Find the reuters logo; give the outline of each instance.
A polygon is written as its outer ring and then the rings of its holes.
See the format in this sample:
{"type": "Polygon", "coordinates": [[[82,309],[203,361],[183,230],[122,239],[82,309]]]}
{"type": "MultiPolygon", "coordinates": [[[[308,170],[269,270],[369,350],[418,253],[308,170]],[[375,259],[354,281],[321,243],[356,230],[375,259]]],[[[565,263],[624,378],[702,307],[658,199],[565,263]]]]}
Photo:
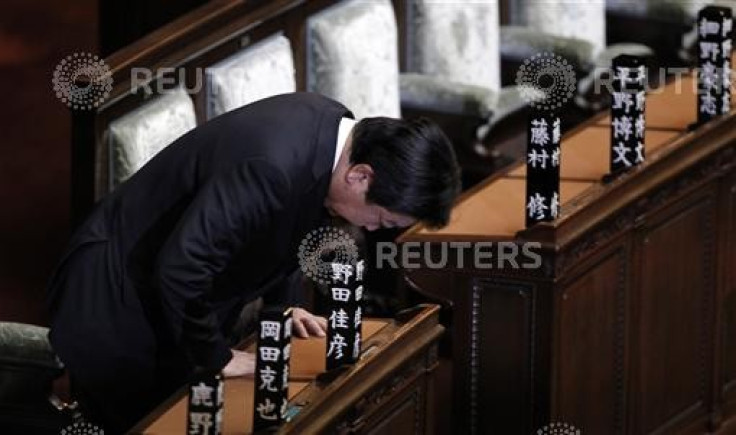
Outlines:
{"type": "Polygon", "coordinates": [[[89,53],[74,53],[61,60],[57,65],[54,71],[52,81],[53,89],[58,99],[74,110],[91,110],[99,106],[109,97],[113,82],[110,68],[104,61],[97,56],[89,53]]]}
{"type": "Polygon", "coordinates": [[[298,251],[298,258],[300,267],[303,273],[313,280],[321,284],[330,284],[332,276],[332,263],[349,264],[354,265],[358,258],[358,249],[354,239],[347,233],[339,228],[331,227],[320,227],[310,232],[302,239],[298,251]]]}
{"type": "Polygon", "coordinates": [[[543,52],[526,59],[517,71],[516,78],[516,83],[520,88],[521,95],[527,103],[539,110],[552,111],[561,107],[574,96],[576,85],[576,76],[572,65],[563,58],[552,53],[543,52]]]}

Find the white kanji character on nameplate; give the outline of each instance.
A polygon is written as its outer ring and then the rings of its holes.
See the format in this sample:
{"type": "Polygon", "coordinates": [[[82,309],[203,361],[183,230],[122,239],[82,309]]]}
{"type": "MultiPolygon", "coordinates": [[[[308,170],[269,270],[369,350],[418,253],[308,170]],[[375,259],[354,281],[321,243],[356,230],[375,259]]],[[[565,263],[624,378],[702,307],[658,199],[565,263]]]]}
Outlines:
{"type": "Polygon", "coordinates": [[[361,324],[362,318],[362,308],[359,306],[358,305],[355,312],[354,325],[356,328],[361,324]]]}
{"type": "Polygon", "coordinates": [[[700,35],[704,38],[710,35],[714,34],[718,34],[720,26],[718,22],[714,22],[707,20],[704,16],[699,24],[699,31],[700,35]]]}
{"type": "Polygon", "coordinates": [[[614,109],[624,109],[624,113],[628,113],[631,107],[634,103],[632,94],[627,92],[616,92],[612,94],[613,98],[613,105],[612,105],[614,109]]]}
{"type": "Polygon", "coordinates": [[[356,332],[354,344],[353,342],[353,351],[352,353],[353,359],[357,360],[358,359],[360,355],[361,343],[361,336],[360,332],[356,332]]]}
{"type": "Polygon", "coordinates": [[[699,43],[700,47],[700,57],[703,59],[709,59],[714,62],[717,60],[720,53],[721,48],[717,42],[710,42],[702,41],[699,43]]]}
{"type": "Polygon", "coordinates": [[[287,412],[288,401],[287,398],[283,398],[282,403],[280,409],[280,414],[283,419],[286,416],[287,412]]]}
{"type": "Polygon", "coordinates": [[[211,414],[204,412],[192,412],[190,415],[190,425],[189,429],[188,434],[193,435],[207,435],[210,433],[210,429],[213,425],[212,417],[211,414]]]}
{"type": "Polygon", "coordinates": [[[542,146],[546,146],[550,139],[547,129],[548,125],[545,119],[541,119],[537,120],[536,119],[531,121],[532,126],[531,130],[531,134],[530,143],[542,146]]]}
{"type": "Polygon", "coordinates": [[[725,59],[727,62],[729,58],[730,60],[730,55],[732,52],[732,40],[730,39],[726,39],[722,41],[722,52],[725,59]]]}
{"type": "Polygon", "coordinates": [[[556,167],[560,166],[560,146],[556,147],[552,153],[551,158],[551,165],[552,167],[556,167]]]}
{"type": "Polygon", "coordinates": [[[206,406],[210,407],[213,406],[212,398],[212,394],[214,391],[213,387],[209,386],[202,382],[197,385],[191,386],[191,391],[192,395],[191,400],[192,405],[199,406],[206,406]]]}
{"type": "Polygon", "coordinates": [[[263,339],[268,338],[272,338],[276,341],[279,341],[280,337],[281,324],[276,321],[261,321],[261,333],[260,338],[263,339]]]}
{"type": "Polygon", "coordinates": [[[533,168],[537,168],[537,164],[542,169],[546,169],[546,162],[549,156],[546,150],[542,149],[541,152],[538,152],[537,149],[532,149],[532,151],[528,153],[528,162],[533,168]]]}
{"type": "Polygon", "coordinates": [[[640,163],[644,161],[644,148],[643,143],[639,141],[636,146],[635,149],[636,154],[635,163],[640,163]]]}
{"type": "Polygon", "coordinates": [[[538,220],[545,218],[545,210],[549,209],[545,204],[546,198],[539,193],[535,193],[534,195],[530,197],[528,202],[527,207],[529,211],[529,216],[538,220]]]}
{"type": "Polygon", "coordinates": [[[641,91],[636,94],[635,99],[636,97],[636,109],[640,111],[642,111],[645,109],[645,105],[646,95],[645,91],[641,91]]]}
{"type": "Polygon", "coordinates": [[[702,65],[701,72],[701,80],[703,85],[705,89],[710,89],[716,86],[718,81],[718,73],[715,64],[710,62],[706,62],[702,65]]]}
{"type": "Polygon", "coordinates": [[[288,317],[284,323],[284,336],[287,341],[291,336],[292,334],[292,322],[293,322],[291,317],[288,317]]]}
{"type": "Polygon", "coordinates": [[[633,126],[632,121],[630,116],[621,116],[620,118],[616,118],[613,120],[612,125],[614,128],[614,137],[618,138],[623,136],[625,140],[628,140],[630,136],[633,132],[633,126]]]}
{"type": "Polygon", "coordinates": [[[353,266],[348,264],[333,263],[331,264],[332,272],[332,279],[336,282],[341,282],[348,285],[349,278],[353,275],[353,266]]]}
{"type": "Polygon", "coordinates": [[[643,138],[645,133],[645,118],[643,113],[640,113],[635,122],[635,133],[636,137],[643,138]]]}
{"type": "Polygon", "coordinates": [[[726,60],[723,65],[722,79],[723,87],[724,89],[729,90],[731,86],[731,73],[732,73],[730,60],[726,60]]]}
{"type": "Polygon", "coordinates": [[[643,64],[637,68],[636,73],[636,79],[637,83],[642,84],[646,83],[646,68],[643,64]]]}
{"type": "Polygon", "coordinates": [[[723,22],[722,32],[722,36],[725,37],[729,36],[729,34],[733,29],[733,18],[725,18],[723,22]]]}
{"type": "Polygon", "coordinates": [[[700,112],[702,112],[711,115],[717,115],[717,104],[716,99],[710,92],[706,92],[700,96],[701,103],[700,108],[700,112]]]}
{"type": "Polygon", "coordinates": [[[341,309],[332,312],[329,318],[330,323],[332,328],[348,328],[349,317],[343,308],[339,308],[341,309]]]}
{"type": "Polygon", "coordinates": [[[616,157],[614,158],[613,163],[617,163],[621,162],[627,167],[632,166],[631,162],[627,159],[626,155],[628,151],[628,149],[622,142],[618,142],[618,145],[613,148],[614,152],[616,153],[616,157]]]}
{"type": "Polygon", "coordinates": [[[343,348],[347,346],[344,336],[340,335],[339,333],[335,333],[330,342],[327,354],[328,357],[334,354],[334,359],[342,359],[344,355],[343,352],[343,348]]]}
{"type": "Polygon", "coordinates": [[[629,67],[617,66],[614,75],[615,80],[622,82],[626,82],[629,81],[630,71],[629,67]]]}
{"type": "Polygon", "coordinates": [[[260,379],[259,390],[265,389],[269,391],[276,392],[277,390],[276,386],[272,384],[275,381],[277,372],[270,367],[271,366],[266,365],[260,372],[260,379]]]}
{"type": "Polygon", "coordinates": [[[288,388],[289,370],[289,365],[285,365],[284,368],[282,378],[282,389],[287,388],[288,388]]]}
{"type": "Polygon", "coordinates": [[[275,404],[271,402],[269,398],[266,398],[264,402],[258,404],[256,410],[261,418],[265,420],[276,420],[277,416],[275,413],[276,408],[275,404]]]}
{"type": "Polygon", "coordinates": [[[332,293],[332,296],[333,300],[343,302],[348,302],[351,294],[350,290],[351,289],[335,287],[331,289],[332,293]]]}
{"type": "Polygon", "coordinates": [[[281,353],[280,349],[273,347],[260,347],[259,349],[261,360],[265,361],[274,362],[278,361],[279,357],[281,353]]]}
{"type": "Polygon", "coordinates": [[[363,281],[363,277],[365,269],[365,261],[361,260],[356,263],[356,280],[359,281],[363,281]]]}
{"type": "Polygon", "coordinates": [[[558,217],[559,213],[560,204],[559,201],[559,196],[557,192],[554,192],[550,202],[550,213],[551,217],[556,219],[558,217]]]}

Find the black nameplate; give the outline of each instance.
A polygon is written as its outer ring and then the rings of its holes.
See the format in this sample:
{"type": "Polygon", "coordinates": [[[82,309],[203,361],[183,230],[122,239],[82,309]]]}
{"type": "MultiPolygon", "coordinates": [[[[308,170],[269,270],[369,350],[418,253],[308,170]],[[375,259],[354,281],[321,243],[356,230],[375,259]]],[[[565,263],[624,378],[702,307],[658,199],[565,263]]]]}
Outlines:
{"type": "Polygon", "coordinates": [[[330,301],[328,317],[328,325],[326,359],[326,367],[328,371],[357,362],[360,356],[362,340],[361,335],[362,318],[363,278],[365,267],[364,261],[360,260],[354,265],[350,264],[332,263],[332,282],[329,289],[330,293],[330,301]]]}
{"type": "Polygon", "coordinates": [[[620,55],[613,60],[612,69],[613,80],[612,84],[611,107],[611,137],[610,172],[614,174],[626,170],[643,162],[645,158],[645,109],[647,72],[642,59],[635,56],[625,55],[620,55]]]}
{"type": "Polygon", "coordinates": [[[699,12],[697,21],[698,39],[698,122],[699,126],[718,116],[729,113],[731,109],[731,93],[730,89],[731,77],[731,59],[733,35],[733,21],[731,9],[726,7],[709,6],[704,8],[699,12]]]}
{"type": "Polygon", "coordinates": [[[260,314],[256,358],[256,368],[254,378],[254,416],[253,423],[255,432],[259,432],[276,427],[285,420],[288,402],[288,385],[291,332],[292,326],[291,309],[273,308],[262,310],[260,314]]]}
{"type": "Polygon", "coordinates": [[[195,376],[189,385],[188,406],[187,435],[218,435],[222,433],[222,415],[224,388],[222,376],[218,374],[204,373],[195,376]]]}
{"type": "Polygon", "coordinates": [[[526,166],[527,172],[526,195],[526,226],[530,227],[540,221],[552,221],[558,217],[560,205],[560,170],[561,156],[560,143],[561,133],[560,118],[552,113],[534,110],[529,117],[526,166]]]}

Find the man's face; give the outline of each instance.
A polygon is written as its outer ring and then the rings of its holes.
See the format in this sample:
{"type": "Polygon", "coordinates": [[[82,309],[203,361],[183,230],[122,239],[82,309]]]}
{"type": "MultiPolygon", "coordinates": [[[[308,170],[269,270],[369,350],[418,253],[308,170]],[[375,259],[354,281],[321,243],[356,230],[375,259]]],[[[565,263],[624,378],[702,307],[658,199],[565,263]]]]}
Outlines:
{"type": "Polygon", "coordinates": [[[371,231],[381,228],[407,227],[417,222],[413,217],[389,211],[383,207],[370,203],[366,199],[366,195],[373,177],[373,172],[369,165],[359,164],[351,167],[341,176],[333,179],[328,196],[325,201],[325,206],[332,215],[341,217],[353,225],[359,226],[371,231]]]}

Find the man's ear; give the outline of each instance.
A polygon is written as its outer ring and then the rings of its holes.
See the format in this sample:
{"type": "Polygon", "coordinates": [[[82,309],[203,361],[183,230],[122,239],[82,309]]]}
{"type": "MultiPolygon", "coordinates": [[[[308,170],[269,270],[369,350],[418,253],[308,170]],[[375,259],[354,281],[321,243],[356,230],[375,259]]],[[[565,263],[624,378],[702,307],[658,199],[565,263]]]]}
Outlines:
{"type": "Polygon", "coordinates": [[[346,173],[345,180],[350,188],[360,193],[364,193],[367,192],[373,179],[374,174],[371,165],[361,163],[351,166],[346,173]]]}

